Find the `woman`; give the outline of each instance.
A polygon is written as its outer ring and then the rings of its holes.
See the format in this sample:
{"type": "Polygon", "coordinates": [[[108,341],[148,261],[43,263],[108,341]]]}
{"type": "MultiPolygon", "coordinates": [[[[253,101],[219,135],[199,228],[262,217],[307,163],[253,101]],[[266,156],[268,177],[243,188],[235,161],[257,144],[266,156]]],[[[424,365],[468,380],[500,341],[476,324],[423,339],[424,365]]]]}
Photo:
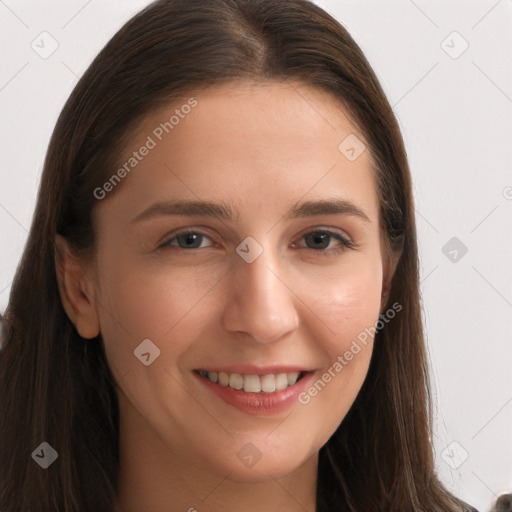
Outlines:
{"type": "Polygon", "coordinates": [[[117,33],[86,71],[63,109],[50,142],[32,228],[11,290],[0,362],[1,431],[0,510],[160,511],[281,510],[333,511],[458,511],[475,510],[449,493],[436,477],[431,444],[432,418],[419,293],[416,235],[410,175],[400,130],[378,80],[358,46],[339,23],[308,0],[161,0],[148,6],[117,33]]]}

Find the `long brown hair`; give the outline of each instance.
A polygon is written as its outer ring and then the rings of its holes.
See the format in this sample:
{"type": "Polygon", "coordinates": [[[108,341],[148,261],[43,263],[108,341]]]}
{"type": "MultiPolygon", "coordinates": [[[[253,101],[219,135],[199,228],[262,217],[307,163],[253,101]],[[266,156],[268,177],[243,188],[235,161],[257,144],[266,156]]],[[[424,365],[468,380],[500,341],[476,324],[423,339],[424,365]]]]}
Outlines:
{"type": "Polygon", "coordinates": [[[241,80],[291,80],[321,89],[340,101],[369,143],[379,195],[381,224],[388,249],[401,254],[386,302],[402,304],[402,311],[377,334],[368,375],[354,403],[334,435],[320,451],[317,491],[317,511],[416,511],[441,512],[471,510],[469,506],[452,496],[436,477],[431,443],[432,415],[420,303],[416,233],[410,173],[402,138],[396,119],[375,74],[358,46],[339,22],[309,0],[160,0],[149,5],[124,25],[90,65],[63,108],[50,141],[29,237],[13,283],[6,314],[11,330],[0,353],[0,509],[4,512],[67,511],[114,511],[119,461],[118,433],[119,413],[113,378],[106,361],[101,336],[89,341],[80,337],[64,311],[59,294],[55,265],[55,235],[62,234],[79,255],[94,253],[95,235],[91,214],[97,201],[92,191],[106,182],[119,163],[120,153],[139,121],[155,108],[172,103],[210,86],[241,80]],[[32,454],[45,441],[59,453],[57,461],[44,470],[32,460],[32,454]]]}

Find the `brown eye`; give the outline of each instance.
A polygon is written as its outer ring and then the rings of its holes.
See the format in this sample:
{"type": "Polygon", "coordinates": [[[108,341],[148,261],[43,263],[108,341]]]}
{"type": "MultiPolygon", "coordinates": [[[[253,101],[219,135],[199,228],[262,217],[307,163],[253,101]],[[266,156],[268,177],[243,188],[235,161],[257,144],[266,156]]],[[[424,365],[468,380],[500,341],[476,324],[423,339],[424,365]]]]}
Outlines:
{"type": "Polygon", "coordinates": [[[328,230],[316,230],[318,231],[313,231],[307,234],[303,237],[306,242],[307,247],[306,248],[324,252],[336,252],[345,248],[351,248],[355,246],[355,244],[342,235],[338,233],[328,230]],[[334,239],[341,243],[342,247],[327,250],[332,241],[334,239]]]}
{"type": "Polygon", "coordinates": [[[164,242],[160,247],[164,248],[167,247],[176,247],[180,249],[196,249],[200,248],[201,244],[205,238],[209,240],[209,237],[203,233],[192,231],[187,231],[185,232],[178,233],[171,238],[164,242]]]}

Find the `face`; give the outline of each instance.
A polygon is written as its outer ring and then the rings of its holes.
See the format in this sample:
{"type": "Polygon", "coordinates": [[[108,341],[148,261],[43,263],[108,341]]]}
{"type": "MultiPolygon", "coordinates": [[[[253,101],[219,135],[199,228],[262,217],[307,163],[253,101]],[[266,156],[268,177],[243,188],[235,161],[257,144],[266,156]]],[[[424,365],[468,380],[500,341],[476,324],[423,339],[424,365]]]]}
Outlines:
{"type": "Polygon", "coordinates": [[[316,455],[345,417],[365,379],[373,347],[371,336],[347,357],[359,335],[379,319],[384,265],[379,226],[379,203],[368,150],[353,158],[365,141],[330,94],[301,85],[280,83],[236,84],[214,88],[147,116],[128,145],[119,166],[129,170],[119,184],[104,187],[95,212],[95,223],[98,234],[94,286],[96,312],[109,364],[117,383],[123,429],[136,429],[145,446],[155,448],[155,457],[167,456],[242,481],[258,481],[291,473],[316,455]],[[351,144],[339,145],[351,134],[351,144]],[[186,203],[213,203],[208,207],[186,203]]]}

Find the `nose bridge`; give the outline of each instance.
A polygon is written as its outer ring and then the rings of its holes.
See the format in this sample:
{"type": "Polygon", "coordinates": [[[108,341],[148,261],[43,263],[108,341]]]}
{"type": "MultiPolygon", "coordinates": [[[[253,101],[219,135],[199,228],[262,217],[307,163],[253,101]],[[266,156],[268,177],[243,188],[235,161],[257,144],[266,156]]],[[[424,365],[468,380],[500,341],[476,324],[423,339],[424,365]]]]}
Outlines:
{"type": "MultiPolygon", "coordinates": [[[[293,294],[285,283],[286,279],[281,276],[285,268],[277,254],[277,249],[268,243],[264,246],[260,246],[259,255],[253,260],[244,257],[244,253],[234,259],[234,276],[231,289],[232,297],[227,303],[224,319],[226,328],[233,331],[242,331],[248,333],[255,340],[260,343],[268,343],[280,338],[297,327],[298,319],[295,302],[293,294]]],[[[243,241],[237,249],[238,254],[241,248],[249,251],[258,249],[253,242],[247,241],[248,247],[243,241]]]]}

